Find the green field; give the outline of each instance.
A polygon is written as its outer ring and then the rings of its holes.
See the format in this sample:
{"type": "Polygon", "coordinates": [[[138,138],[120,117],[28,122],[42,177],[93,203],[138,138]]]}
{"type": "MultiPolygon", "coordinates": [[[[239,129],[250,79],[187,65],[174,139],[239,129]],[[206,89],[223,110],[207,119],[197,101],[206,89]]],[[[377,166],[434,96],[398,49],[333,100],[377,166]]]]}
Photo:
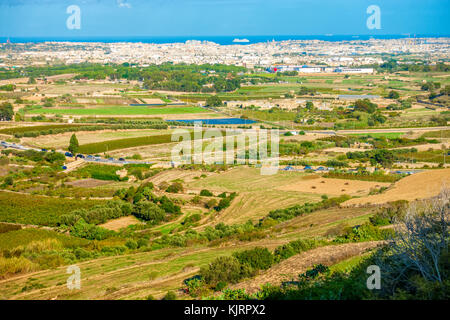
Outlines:
{"type": "Polygon", "coordinates": [[[48,239],[55,239],[61,241],[65,245],[71,245],[77,247],[90,242],[89,240],[78,238],[73,237],[60,233],[54,231],[41,229],[27,228],[28,229],[23,229],[0,234],[0,251],[5,250],[12,249],[18,246],[23,246],[28,244],[34,241],[40,241],[48,239]]]}
{"type": "Polygon", "coordinates": [[[85,200],[54,198],[39,196],[28,195],[20,194],[16,194],[8,192],[0,192],[0,220],[2,222],[6,222],[37,225],[52,226],[56,226],[61,215],[66,214],[78,209],[88,208],[103,203],[103,201],[85,200]]]}
{"type": "Polygon", "coordinates": [[[363,137],[368,136],[374,138],[385,137],[389,139],[393,139],[402,137],[405,133],[403,132],[393,132],[389,133],[361,133],[351,134],[347,134],[348,136],[363,137]]]}
{"type": "Polygon", "coordinates": [[[26,112],[30,114],[49,114],[72,115],[149,115],[172,114],[187,114],[204,113],[208,111],[200,107],[193,106],[177,107],[168,107],[158,108],[143,106],[107,106],[109,107],[87,108],[70,108],[66,109],[54,108],[35,108],[26,112]]]}
{"type": "Polygon", "coordinates": [[[135,147],[149,145],[169,143],[172,142],[172,135],[168,134],[167,135],[147,136],[131,138],[113,140],[89,144],[81,145],[78,151],[82,153],[92,154],[110,151],[120,149],[130,148],[135,147]]]}

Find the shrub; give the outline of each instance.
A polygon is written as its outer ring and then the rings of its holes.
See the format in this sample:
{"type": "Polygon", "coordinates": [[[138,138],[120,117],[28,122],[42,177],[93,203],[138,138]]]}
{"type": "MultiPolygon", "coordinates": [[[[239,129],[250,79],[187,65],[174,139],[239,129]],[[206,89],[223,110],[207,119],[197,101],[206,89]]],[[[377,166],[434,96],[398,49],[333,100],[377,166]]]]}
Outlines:
{"type": "Polygon", "coordinates": [[[11,176],[7,176],[4,180],[4,184],[7,186],[12,186],[14,183],[14,181],[12,177],[11,176]]]}
{"type": "Polygon", "coordinates": [[[20,230],[23,228],[19,225],[4,223],[0,223],[0,234],[2,233],[6,233],[12,231],[20,230]]]}
{"type": "Polygon", "coordinates": [[[79,219],[74,225],[71,229],[70,233],[74,236],[91,240],[103,240],[115,234],[114,232],[97,226],[95,225],[86,223],[83,219],[79,219]]]}
{"type": "Polygon", "coordinates": [[[165,212],[173,214],[177,214],[181,213],[181,208],[177,205],[174,204],[168,197],[164,196],[158,201],[160,202],[160,206],[165,212]]]}
{"type": "Polygon", "coordinates": [[[177,298],[176,294],[172,291],[168,291],[166,295],[161,299],[164,300],[176,300],[177,298]]]}
{"type": "Polygon", "coordinates": [[[74,251],[74,253],[77,259],[84,259],[91,258],[91,253],[88,251],[82,248],[76,248],[74,251]]]}
{"type": "Polygon", "coordinates": [[[233,257],[227,257],[218,257],[206,267],[203,267],[200,272],[202,278],[207,284],[216,285],[220,282],[233,283],[237,283],[241,279],[250,276],[254,271],[247,265],[241,265],[237,259],[233,257]]]}
{"type": "Polygon", "coordinates": [[[129,241],[126,241],[125,245],[128,249],[133,250],[137,249],[138,247],[138,243],[136,241],[132,240],[127,240],[129,241]]]}
{"type": "Polygon", "coordinates": [[[274,257],[272,253],[266,248],[262,248],[256,247],[256,248],[239,252],[234,253],[233,256],[242,264],[246,264],[250,265],[253,269],[258,270],[264,270],[269,269],[272,265],[274,261],[274,257]]]}
{"type": "Polygon", "coordinates": [[[408,206],[408,202],[403,200],[394,202],[388,203],[387,207],[382,208],[372,217],[370,217],[370,222],[375,226],[382,226],[394,223],[394,219],[403,218],[406,212],[408,206]]]}
{"type": "Polygon", "coordinates": [[[205,196],[209,197],[213,196],[213,193],[208,190],[205,189],[201,190],[200,195],[201,196],[205,196]]]}
{"type": "Polygon", "coordinates": [[[0,256],[0,280],[10,275],[21,273],[31,272],[38,269],[38,265],[23,257],[19,257],[5,258],[0,256]]]}
{"type": "Polygon", "coordinates": [[[162,210],[159,206],[152,202],[146,201],[141,201],[135,205],[132,213],[138,218],[147,221],[154,223],[156,223],[160,222],[164,220],[166,215],[163,209],[162,210]]]}
{"type": "Polygon", "coordinates": [[[278,247],[275,249],[274,254],[275,261],[279,261],[283,260],[300,253],[304,252],[322,245],[322,242],[316,240],[300,239],[278,247]]]}
{"type": "Polygon", "coordinates": [[[220,283],[219,281],[215,287],[215,291],[222,291],[227,285],[227,283],[222,281],[220,283]]]}
{"type": "Polygon", "coordinates": [[[215,199],[211,199],[209,200],[205,203],[205,207],[209,209],[211,209],[217,206],[217,200],[215,199]]]}
{"type": "Polygon", "coordinates": [[[194,196],[191,200],[191,203],[195,204],[199,204],[201,201],[201,197],[198,195],[194,196]]]}
{"type": "Polygon", "coordinates": [[[374,226],[369,223],[365,223],[365,224],[352,227],[349,227],[345,230],[343,235],[337,237],[334,241],[338,243],[353,242],[373,241],[378,240],[385,240],[393,235],[393,230],[387,229],[382,230],[374,226]]]}
{"type": "Polygon", "coordinates": [[[173,193],[178,193],[183,191],[183,187],[181,183],[177,182],[173,182],[166,190],[166,192],[173,193]]]}

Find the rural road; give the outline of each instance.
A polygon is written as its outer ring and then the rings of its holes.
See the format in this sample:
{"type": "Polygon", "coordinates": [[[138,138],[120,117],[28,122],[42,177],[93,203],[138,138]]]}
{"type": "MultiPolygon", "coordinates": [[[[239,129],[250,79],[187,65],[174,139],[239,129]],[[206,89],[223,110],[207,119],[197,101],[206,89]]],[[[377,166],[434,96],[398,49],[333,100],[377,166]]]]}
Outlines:
{"type": "Polygon", "coordinates": [[[372,129],[350,130],[340,130],[336,131],[336,133],[341,134],[348,134],[369,133],[390,133],[401,132],[416,131],[414,132],[421,131],[434,131],[449,130],[449,126],[445,126],[441,127],[427,127],[405,128],[394,128],[372,129]]]}

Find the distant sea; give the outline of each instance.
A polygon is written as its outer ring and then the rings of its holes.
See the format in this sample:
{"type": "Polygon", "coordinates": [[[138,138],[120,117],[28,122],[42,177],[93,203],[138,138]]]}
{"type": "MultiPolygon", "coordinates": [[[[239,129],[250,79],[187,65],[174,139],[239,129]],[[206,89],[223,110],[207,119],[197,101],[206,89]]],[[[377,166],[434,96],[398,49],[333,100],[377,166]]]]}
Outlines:
{"type": "MultiPolygon", "coordinates": [[[[183,43],[189,40],[210,41],[222,45],[241,44],[241,45],[258,43],[270,41],[305,40],[341,41],[380,39],[396,39],[409,38],[405,35],[311,35],[307,36],[303,35],[267,35],[263,36],[184,36],[162,37],[74,37],[9,37],[11,43],[28,43],[51,42],[91,42],[114,43],[120,42],[147,43],[163,44],[168,43],[183,43]],[[250,40],[247,42],[233,42],[234,39],[245,39],[250,40]]],[[[449,37],[444,35],[416,35],[415,38],[426,38],[449,37]]],[[[0,37],[0,43],[4,43],[9,39],[6,37],[0,37]]]]}

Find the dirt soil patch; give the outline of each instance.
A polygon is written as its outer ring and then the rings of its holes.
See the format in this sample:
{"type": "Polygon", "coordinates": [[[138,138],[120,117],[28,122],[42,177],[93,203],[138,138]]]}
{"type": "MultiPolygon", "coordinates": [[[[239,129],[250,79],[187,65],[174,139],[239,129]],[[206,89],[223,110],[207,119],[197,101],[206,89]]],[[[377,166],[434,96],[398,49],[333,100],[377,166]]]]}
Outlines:
{"type": "Polygon", "coordinates": [[[402,200],[412,201],[430,198],[438,195],[442,188],[450,185],[450,169],[437,169],[435,170],[431,170],[425,171],[408,176],[395,183],[393,187],[382,194],[374,195],[361,198],[352,199],[342,204],[345,206],[354,206],[370,204],[381,204],[393,201],[402,200]]]}
{"type": "Polygon", "coordinates": [[[123,228],[125,228],[131,225],[139,224],[143,224],[143,223],[133,216],[125,216],[127,217],[122,217],[117,219],[111,220],[103,224],[99,225],[99,226],[110,230],[117,231],[123,228]]]}
{"type": "Polygon", "coordinates": [[[278,190],[287,191],[295,191],[307,193],[334,195],[341,195],[345,194],[350,195],[363,195],[368,193],[371,189],[390,186],[390,183],[372,182],[368,181],[352,180],[340,179],[322,178],[318,176],[314,179],[303,179],[291,184],[277,188],[278,190]]]}
{"type": "Polygon", "coordinates": [[[89,179],[78,180],[76,181],[66,183],[67,185],[71,185],[75,187],[91,188],[101,186],[106,185],[111,183],[111,181],[106,181],[89,178],[89,179]]]}

